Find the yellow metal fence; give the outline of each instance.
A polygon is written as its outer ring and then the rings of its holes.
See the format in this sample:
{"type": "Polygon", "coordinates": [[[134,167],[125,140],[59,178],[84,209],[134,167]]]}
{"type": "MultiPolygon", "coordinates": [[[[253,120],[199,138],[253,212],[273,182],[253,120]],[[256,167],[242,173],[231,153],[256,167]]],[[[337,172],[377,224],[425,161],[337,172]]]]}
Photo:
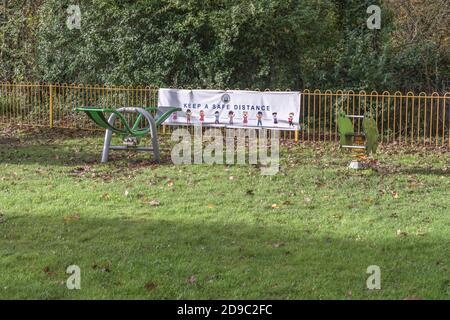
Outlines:
{"type": "MultiPolygon", "coordinates": [[[[370,92],[304,90],[301,97],[300,131],[296,133],[290,132],[282,132],[281,137],[287,139],[299,139],[305,141],[338,141],[338,133],[336,123],[337,111],[342,110],[351,115],[363,115],[369,113],[373,115],[380,131],[381,139],[384,143],[396,142],[450,147],[450,93],[441,94],[411,93],[370,92]]],[[[95,125],[83,114],[75,113],[73,109],[80,106],[90,106],[114,108],[134,106],[141,107],[157,105],[158,87],[138,86],[133,87],[67,84],[27,83],[0,83],[0,123],[55,128],[71,128],[95,130],[95,125]]],[[[168,132],[172,129],[163,127],[164,132],[168,132]]]]}

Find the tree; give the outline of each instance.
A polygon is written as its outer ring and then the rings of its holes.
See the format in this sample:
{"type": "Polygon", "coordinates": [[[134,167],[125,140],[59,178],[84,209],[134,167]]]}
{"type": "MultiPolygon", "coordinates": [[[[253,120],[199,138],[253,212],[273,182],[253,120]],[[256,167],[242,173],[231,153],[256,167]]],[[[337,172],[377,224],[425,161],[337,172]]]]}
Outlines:
{"type": "Polygon", "coordinates": [[[41,0],[2,0],[0,3],[0,81],[23,81],[35,78],[37,75],[37,70],[35,62],[36,52],[36,32],[38,29],[38,18],[37,12],[43,1],[41,0]]]}

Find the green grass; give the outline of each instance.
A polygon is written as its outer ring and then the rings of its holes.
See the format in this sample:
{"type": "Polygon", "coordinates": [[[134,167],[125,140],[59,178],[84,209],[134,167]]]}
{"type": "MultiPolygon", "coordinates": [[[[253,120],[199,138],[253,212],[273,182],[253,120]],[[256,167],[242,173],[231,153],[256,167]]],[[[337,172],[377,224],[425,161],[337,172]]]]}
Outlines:
{"type": "Polygon", "coordinates": [[[372,169],[357,172],[346,169],[350,157],[330,144],[287,144],[282,147],[281,170],[276,176],[262,176],[256,166],[195,165],[175,166],[169,162],[170,146],[165,138],[162,165],[152,164],[143,154],[113,153],[109,165],[99,165],[102,135],[81,136],[66,132],[24,129],[15,131],[3,128],[0,140],[0,298],[65,299],[211,299],[401,299],[412,297],[427,299],[448,299],[450,295],[450,184],[448,151],[395,146],[383,148],[377,156],[379,164],[372,169]],[[73,263],[81,267],[81,290],[68,290],[65,286],[67,267],[73,263]],[[366,268],[371,265],[381,266],[381,289],[372,291],[366,288],[366,268]],[[158,207],[150,205],[151,201],[159,201],[158,207]]]}

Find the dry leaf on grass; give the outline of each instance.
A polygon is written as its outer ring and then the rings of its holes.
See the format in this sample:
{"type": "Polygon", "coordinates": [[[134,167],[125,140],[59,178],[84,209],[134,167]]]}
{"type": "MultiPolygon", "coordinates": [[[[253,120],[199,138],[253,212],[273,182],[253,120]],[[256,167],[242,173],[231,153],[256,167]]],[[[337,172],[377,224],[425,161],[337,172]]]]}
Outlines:
{"type": "Polygon", "coordinates": [[[277,248],[284,247],[285,245],[285,243],[283,242],[275,242],[277,243],[273,243],[272,246],[273,248],[277,248]]]}
{"type": "Polygon", "coordinates": [[[156,284],[152,282],[149,282],[144,285],[145,289],[147,289],[149,292],[154,290],[156,288],[156,284]]]}
{"type": "Polygon", "coordinates": [[[157,200],[153,200],[149,202],[149,205],[155,207],[160,205],[160,202],[157,200]]]}
{"type": "Polygon", "coordinates": [[[78,214],[74,214],[76,215],[71,215],[64,217],[64,220],[69,221],[76,221],[80,220],[80,215],[78,214]]]}
{"type": "Polygon", "coordinates": [[[53,272],[49,270],[51,269],[47,266],[43,268],[43,272],[50,276],[52,276],[56,274],[56,272],[53,272]]]}
{"type": "Polygon", "coordinates": [[[190,276],[187,281],[188,283],[192,285],[197,283],[197,278],[194,276],[190,276]]]}
{"type": "Polygon", "coordinates": [[[111,272],[110,266],[106,266],[102,268],[101,271],[102,272],[107,273],[111,272]]]}

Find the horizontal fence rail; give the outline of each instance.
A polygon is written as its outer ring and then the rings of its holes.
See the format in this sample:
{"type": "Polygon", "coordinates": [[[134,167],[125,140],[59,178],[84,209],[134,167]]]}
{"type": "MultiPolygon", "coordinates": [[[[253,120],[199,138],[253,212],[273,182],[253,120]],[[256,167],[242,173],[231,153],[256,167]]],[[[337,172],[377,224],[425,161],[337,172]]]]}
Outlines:
{"type": "MultiPolygon", "coordinates": [[[[301,97],[300,131],[295,133],[288,131],[282,133],[281,138],[308,141],[338,141],[338,132],[336,122],[338,112],[343,111],[350,115],[361,115],[370,114],[375,118],[380,134],[381,141],[385,143],[397,142],[404,143],[443,146],[450,147],[450,94],[447,92],[443,94],[435,93],[430,94],[422,93],[417,94],[411,93],[370,92],[304,90],[301,97]]],[[[127,107],[147,107],[157,105],[158,87],[138,86],[133,87],[67,84],[27,83],[0,83],[0,123],[55,128],[64,128],[94,130],[98,128],[84,115],[73,111],[75,107],[90,106],[114,108],[127,107]]],[[[162,131],[167,133],[173,130],[172,126],[163,126],[162,131]]],[[[363,130],[358,124],[358,130],[363,130]]]]}

